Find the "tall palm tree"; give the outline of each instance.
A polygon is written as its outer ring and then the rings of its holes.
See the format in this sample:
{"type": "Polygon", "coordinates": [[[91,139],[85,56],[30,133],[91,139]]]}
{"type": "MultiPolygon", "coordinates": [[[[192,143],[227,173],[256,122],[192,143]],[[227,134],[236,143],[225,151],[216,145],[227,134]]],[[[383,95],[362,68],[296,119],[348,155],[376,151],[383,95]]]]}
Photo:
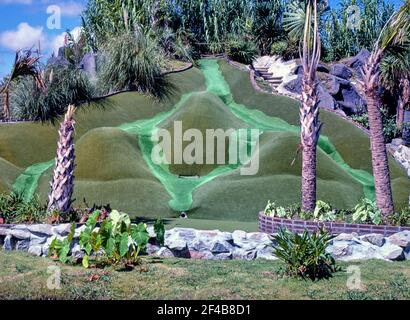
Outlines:
{"type": "Polygon", "coordinates": [[[11,73],[0,90],[0,94],[5,94],[3,109],[3,116],[6,120],[10,120],[10,89],[12,82],[16,80],[21,77],[30,76],[34,79],[36,86],[40,89],[44,88],[44,83],[39,66],[40,55],[34,57],[31,50],[20,50],[16,52],[15,59],[11,73]]]}
{"type": "Polygon", "coordinates": [[[318,17],[317,0],[308,0],[306,3],[304,32],[303,35],[303,42],[301,50],[301,60],[303,69],[302,88],[302,100],[300,109],[300,113],[301,133],[300,131],[302,154],[302,181],[301,185],[302,201],[302,210],[308,212],[312,212],[316,204],[316,151],[321,125],[319,119],[318,97],[316,90],[318,82],[316,71],[320,59],[321,43],[320,36],[318,30],[318,17]]]}
{"type": "Polygon", "coordinates": [[[363,83],[366,99],[368,112],[370,133],[373,172],[375,185],[376,201],[377,205],[385,218],[394,212],[388,160],[384,139],[383,132],[382,116],[380,110],[380,97],[379,93],[380,83],[380,64],[387,51],[391,50],[400,45],[403,45],[406,35],[410,27],[410,1],[407,1],[388,21],[382,31],[367,62],[363,68],[363,83]]]}
{"type": "Polygon", "coordinates": [[[63,213],[67,213],[71,210],[72,198],[74,187],[74,172],[75,164],[74,141],[74,128],[75,122],[73,118],[76,108],[72,105],[68,106],[64,121],[61,123],[59,131],[59,138],[57,148],[57,152],[52,182],[51,183],[51,190],[49,195],[48,210],[53,211],[54,210],[63,213]]]}

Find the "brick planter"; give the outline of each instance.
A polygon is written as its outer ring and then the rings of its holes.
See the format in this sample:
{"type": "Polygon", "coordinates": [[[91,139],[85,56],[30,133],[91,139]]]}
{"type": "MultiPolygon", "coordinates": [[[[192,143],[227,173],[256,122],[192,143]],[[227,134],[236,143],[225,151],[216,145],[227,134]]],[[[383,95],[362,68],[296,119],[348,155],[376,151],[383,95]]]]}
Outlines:
{"type": "Polygon", "coordinates": [[[374,233],[380,234],[386,237],[398,232],[406,230],[410,231],[410,227],[393,226],[383,225],[359,224],[355,224],[340,222],[320,222],[292,219],[273,217],[266,216],[263,212],[259,212],[258,223],[259,231],[270,234],[277,233],[280,228],[286,228],[290,231],[300,233],[306,230],[313,232],[317,231],[320,227],[324,227],[333,234],[348,233],[352,233],[354,232],[360,235],[374,233]]]}

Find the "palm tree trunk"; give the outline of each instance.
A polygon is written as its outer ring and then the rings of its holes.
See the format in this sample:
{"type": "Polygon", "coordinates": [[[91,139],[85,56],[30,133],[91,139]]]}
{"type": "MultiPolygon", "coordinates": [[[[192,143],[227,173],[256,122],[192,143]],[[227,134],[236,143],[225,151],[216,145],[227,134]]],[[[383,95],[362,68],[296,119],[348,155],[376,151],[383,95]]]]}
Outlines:
{"type": "Polygon", "coordinates": [[[6,121],[10,119],[10,99],[9,94],[10,96],[9,88],[6,88],[4,92],[5,96],[5,99],[3,107],[3,116],[6,121]]]}
{"type": "Polygon", "coordinates": [[[396,126],[399,131],[403,130],[402,129],[404,118],[404,102],[402,98],[403,97],[399,97],[398,106],[397,104],[396,121],[396,126]]]}
{"type": "Polygon", "coordinates": [[[74,169],[75,165],[74,142],[74,126],[75,122],[73,119],[73,115],[75,111],[75,106],[69,105],[64,121],[60,126],[56,162],[53,174],[53,179],[51,183],[51,190],[49,196],[48,210],[51,211],[55,210],[63,213],[67,213],[71,210],[72,198],[74,187],[74,169]]]}
{"type": "Polygon", "coordinates": [[[300,111],[301,133],[302,161],[302,179],[301,183],[302,203],[302,210],[306,212],[313,212],[316,204],[316,154],[317,142],[320,130],[318,101],[316,93],[316,83],[312,83],[310,75],[305,75],[302,84],[302,103],[300,111]]]}

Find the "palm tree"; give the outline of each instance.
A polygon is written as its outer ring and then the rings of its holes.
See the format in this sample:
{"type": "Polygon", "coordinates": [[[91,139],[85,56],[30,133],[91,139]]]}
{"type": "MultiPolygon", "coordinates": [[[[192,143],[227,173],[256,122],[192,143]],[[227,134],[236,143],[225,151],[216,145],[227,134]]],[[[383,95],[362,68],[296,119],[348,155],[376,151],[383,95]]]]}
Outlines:
{"type": "Polygon", "coordinates": [[[32,55],[32,50],[21,50],[16,52],[15,59],[12,71],[10,75],[7,79],[5,83],[1,88],[0,93],[5,95],[3,109],[3,116],[6,120],[10,120],[10,89],[12,82],[16,80],[21,77],[30,76],[34,79],[36,87],[40,89],[44,88],[44,83],[39,66],[40,56],[34,57],[32,55]]]}
{"type": "Polygon", "coordinates": [[[303,35],[303,43],[301,53],[301,60],[303,69],[302,88],[302,100],[300,110],[301,133],[300,131],[302,155],[302,181],[301,185],[302,201],[302,210],[306,212],[312,212],[316,204],[316,151],[321,125],[319,119],[318,99],[316,89],[318,82],[316,74],[317,67],[320,59],[321,44],[320,37],[318,30],[318,19],[317,0],[308,0],[306,3],[304,32],[303,35]]]}
{"type": "Polygon", "coordinates": [[[74,141],[74,128],[75,122],[73,118],[76,108],[72,105],[68,106],[64,121],[61,123],[59,131],[59,138],[57,148],[57,153],[51,186],[51,190],[49,195],[48,210],[51,211],[57,211],[61,213],[70,213],[72,201],[72,196],[74,188],[74,172],[75,164],[74,141]]]}
{"type": "Polygon", "coordinates": [[[396,119],[396,126],[399,131],[402,130],[404,118],[404,112],[410,102],[410,44],[408,41],[402,51],[400,47],[398,51],[390,52],[382,59],[380,67],[381,75],[381,81],[386,88],[396,96],[398,96],[396,119]]]}
{"type": "Polygon", "coordinates": [[[379,93],[380,83],[380,64],[387,51],[391,50],[400,45],[403,45],[406,35],[410,27],[410,1],[407,1],[388,21],[382,31],[367,62],[363,68],[363,83],[366,99],[368,112],[370,133],[373,172],[375,185],[376,201],[377,205],[385,218],[394,212],[388,160],[383,133],[382,115],[380,109],[380,97],[379,93]]]}

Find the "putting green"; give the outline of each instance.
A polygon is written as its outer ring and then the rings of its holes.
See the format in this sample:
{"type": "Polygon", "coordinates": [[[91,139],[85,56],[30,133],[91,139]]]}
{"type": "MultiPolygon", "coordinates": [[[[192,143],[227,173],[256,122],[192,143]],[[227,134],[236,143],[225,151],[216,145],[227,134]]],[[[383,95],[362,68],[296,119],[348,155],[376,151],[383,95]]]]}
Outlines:
{"type": "MultiPolygon", "coordinates": [[[[112,207],[128,212],[133,216],[162,217],[175,217],[182,211],[188,211],[190,218],[241,221],[255,221],[257,212],[265,206],[267,200],[274,200],[281,204],[300,202],[300,155],[296,154],[299,136],[298,117],[298,103],[288,98],[255,92],[249,83],[249,74],[234,68],[224,61],[206,59],[199,62],[200,69],[195,68],[169,77],[176,87],[174,94],[167,101],[157,101],[149,97],[135,93],[120,94],[107,99],[109,106],[101,110],[86,106],[77,113],[76,158],[76,181],[74,193],[77,206],[84,202],[102,204],[110,203],[112,207]],[[207,129],[259,129],[259,169],[257,174],[249,176],[241,175],[242,164],[238,163],[206,164],[154,164],[151,155],[155,144],[150,137],[160,129],[168,129],[174,139],[174,121],[181,121],[183,130],[194,128],[205,134],[207,129]]],[[[371,174],[369,144],[367,136],[357,128],[335,115],[321,110],[321,119],[324,124],[318,150],[318,197],[340,208],[350,208],[363,196],[374,198],[373,178],[371,174]]],[[[42,200],[46,200],[53,163],[52,159],[56,141],[56,126],[28,123],[0,126],[0,167],[8,173],[0,176],[0,190],[9,190],[14,179],[13,190],[23,192],[27,199],[37,192],[42,200]],[[1,134],[9,128],[6,137],[1,134]]],[[[392,181],[396,207],[405,206],[410,183],[405,174],[395,163],[391,161],[392,181]]],[[[247,134],[244,142],[250,152],[252,143],[247,134]]]]}

